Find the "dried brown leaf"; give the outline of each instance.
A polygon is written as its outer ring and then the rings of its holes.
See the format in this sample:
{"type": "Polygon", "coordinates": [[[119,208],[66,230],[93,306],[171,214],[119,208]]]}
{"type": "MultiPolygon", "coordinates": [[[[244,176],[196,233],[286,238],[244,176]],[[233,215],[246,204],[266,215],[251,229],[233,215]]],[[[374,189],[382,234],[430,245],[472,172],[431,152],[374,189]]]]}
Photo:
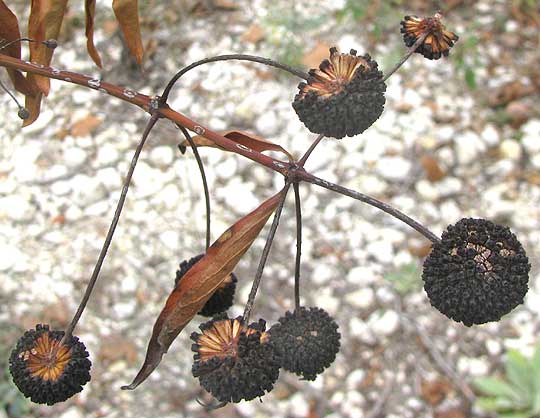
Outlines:
{"type": "MultiPolygon", "coordinates": [[[[3,0],[0,0],[0,40],[4,41],[0,45],[4,45],[21,37],[17,17],[5,4],[3,0]]],[[[7,69],[10,78],[16,90],[25,95],[35,95],[37,91],[34,85],[26,79],[22,72],[17,70],[7,69]]],[[[16,42],[6,48],[3,48],[0,52],[9,56],[20,59],[21,57],[21,42],[16,42]]]]}
{"type": "Polygon", "coordinates": [[[264,31],[260,26],[256,24],[252,24],[242,35],[241,37],[242,41],[255,44],[264,39],[265,35],[264,31]]]}
{"type": "Polygon", "coordinates": [[[439,181],[445,177],[446,173],[441,167],[438,161],[433,157],[428,155],[424,155],[420,158],[420,162],[426,174],[426,176],[430,182],[435,182],[439,181]]]}
{"type": "Polygon", "coordinates": [[[217,241],[209,248],[205,256],[190,269],[183,277],[179,284],[169,296],[164,307],[155,323],[143,366],[131,384],[121,389],[134,389],[146,379],[158,365],[171,344],[178,335],[204,305],[223,281],[233,270],[240,259],[252,244],[281,200],[283,191],[264,202],[256,209],[238,221],[221,235],[217,241]]]}
{"type": "Polygon", "coordinates": [[[102,68],[102,63],[101,58],[94,44],[93,36],[94,32],[95,5],[95,0],[85,0],[85,4],[86,26],[85,32],[87,39],[87,50],[89,54],[98,67],[102,68]]]}
{"type": "Polygon", "coordinates": [[[421,397],[428,403],[433,406],[440,404],[449,394],[453,390],[449,382],[443,379],[437,379],[435,380],[426,380],[422,381],[420,387],[421,397]]]}
{"type": "Polygon", "coordinates": [[[70,132],[72,136],[76,137],[80,137],[85,136],[90,134],[101,124],[102,120],[94,115],[88,115],[76,120],[71,127],[70,132]]]}
{"type": "MultiPolygon", "coordinates": [[[[223,136],[235,142],[241,146],[243,146],[258,152],[269,151],[276,151],[285,154],[290,161],[294,161],[294,157],[289,152],[279,145],[271,142],[265,139],[249,133],[235,130],[222,132],[223,136]]],[[[201,147],[211,147],[220,148],[213,142],[202,136],[198,135],[193,137],[193,140],[196,146],[201,147]]],[[[185,140],[179,145],[183,148],[189,147],[189,142],[185,140]]]]}
{"type": "Polygon", "coordinates": [[[33,123],[38,117],[40,112],[41,102],[43,96],[42,93],[39,93],[34,96],[28,96],[30,95],[25,96],[25,107],[29,112],[30,117],[24,120],[22,126],[24,127],[29,125],[33,123]]]}
{"type": "Polygon", "coordinates": [[[322,61],[329,57],[329,50],[332,45],[325,43],[319,42],[308,52],[302,57],[302,62],[306,67],[311,68],[318,68],[322,61]]]}
{"type": "Polygon", "coordinates": [[[113,0],[112,6],[115,15],[119,23],[127,45],[132,55],[136,60],[139,65],[142,65],[144,51],[141,37],[138,10],[138,0],[113,0]]]}
{"type": "MultiPolygon", "coordinates": [[[[29,44],[30,52],[30,61],[49,67],[54,50],[46,47],[41,41],[58,38],[63,20],[67,5],[67,0],[32,0],[28,29],[29,37],[37,41],[29,44]]],[[[36,84],[43,95],[47,96],[50,89],[50,82],[49,78],[37,75],[29,74],[28,79],[33,80],[36,84]]]]}

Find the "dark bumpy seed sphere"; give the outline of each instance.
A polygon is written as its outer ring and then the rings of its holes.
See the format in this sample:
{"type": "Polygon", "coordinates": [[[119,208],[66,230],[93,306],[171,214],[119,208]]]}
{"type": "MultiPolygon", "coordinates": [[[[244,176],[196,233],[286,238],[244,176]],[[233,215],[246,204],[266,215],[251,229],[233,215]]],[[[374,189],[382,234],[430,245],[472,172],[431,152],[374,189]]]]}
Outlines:
{"type": "Polygon", "coordinates": [[[200,326],[202,333],[194,333],[190,336],[194,342],[191,349],[195,352],[192,372],[194,377],[198,377],[202,387],[213,395],[218,400],[225,403],[232,402],[248,401],[261,396],[273,389],[273,385],[279,374],[279,364],[272,347],[267,341],[267,335],[265,331],[265,321],[262,320],[245,328],[240,317],[232,320],[222,316],[213,319],[200,326]]]}
{"type": "Polygon", "coordinates": [[[441,242],[434,244],[431,252],[424,263],[423,274],[424,288],[433,306],[448,317],[469,326],[498,320],[522,302],[528,290],[528,276],[530,265],[524,250],[517,238],[507,227],[495,224],[487,220],[466,218],[453,225],[449,226],[442,236],[441,242]]]}
{"type": "Polygon", "coordinates": [[[280,361],[283,368],[303,377],[307,380],[312,380],[333,362],[340,348],[340,336],[337,325],[327,312],[322,309],[313,307],[308,309],[301,307],[293,313],[289,312],[269,329],[270,341],[279,356],[280,361]]]}
{"type": "Polygon", "coordinates": [[[356,56],[356,51],[351,49],[350,54],[342,54],[335,48],[330,48],[330,59],[324,60],[318,69],[309,70],[310,77],[307,81],[299,84],[299,93],[295,96],[293,107],[301,120],[311,132],[340,139],[346,136],[353,136],[361,133],[372,125],[379,117],[384,110],[386,85],[382,80],[382,74],[378,69],[377,63],[367,54],[363,56],[356,56]]]}
{"type": "MultiPolygon", "coordinates": [[[[233,304],[237,278],[232,272],[227,279],[225,279],[199,312],[199,314],[208,317],[210,317],[223,312],[230,308],[233,304]]],[[[190,259],[182,261],[179,266],[179,270],[177,270],[175,280],[175,288],[181,279],[191,267],[197,263],[205,254],[200,254],[190,259]]]]}
{"type": "Polygon", "coordinates": [[[442,23],[440,14],[436,14],[432,17],[420,18],[416,16],[405,16],[403,21],[400,22],[404,42],[407,47],[412,47],[421,36],[427,34],[423,42],[417,48],[414,52],[422,54],[425,57],[432,60],[436,60],[444,56],[448,56],[450,50],[459,38],[455,33],[448,31],[442,23]]]}
{"type": "Polygon", "coordinates": [[[84,344],[76,337],[72,337],[69,341],[60,343],[65,331],[50,331],[49,326],[39,324],[32,330],[27,331],[19,340],[9,359],[9,368],[15,384],[24,395],[36,403],[51,405],[64,401],[82,390],[84,385],[90,380],[90,370],[91,364],[84,344]]]}

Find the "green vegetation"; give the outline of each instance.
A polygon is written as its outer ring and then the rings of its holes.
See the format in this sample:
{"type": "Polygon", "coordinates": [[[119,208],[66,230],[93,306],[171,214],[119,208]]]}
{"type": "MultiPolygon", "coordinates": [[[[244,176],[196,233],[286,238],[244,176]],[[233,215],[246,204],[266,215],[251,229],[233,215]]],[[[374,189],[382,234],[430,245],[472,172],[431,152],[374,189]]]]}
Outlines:
{"type": "Polygon", "coordinates": [[[502,378],[494,376],[478,378],[473,381],[475,388],[484,395],[477,399],[476,406],[487,412],[496,412],[500,418],[540,418],[540,345],[538,345],[532,358],[528,358],[516,350],[509,350],[506,355],[505,374],[502,378]]]}
{"type": "Polygon", "coordinates": [[[402,266],[397,272],[387,274],[385,277],[388,281],[392,282],[394,289],[401,295],[406,295],[414,291],[418,290],[422,287],[422,283],[420,277],[421,273],[418,265],[415,261],[402,266]]]}
{"type": "MultiPolygon", "coordinates": [[[[8,360],[12,347],[9,347],[5,338],[0,338],[0,416],[2,416],[2,410],[10,418],[15,418],[30,417],[31,406],[29,401],[20,393],[13,383],[8,370],[8,360]]],[[[3,337],[7,335],[12,335],[14,334],[4,331],[8,326],[2,323],[3,337]]]]}

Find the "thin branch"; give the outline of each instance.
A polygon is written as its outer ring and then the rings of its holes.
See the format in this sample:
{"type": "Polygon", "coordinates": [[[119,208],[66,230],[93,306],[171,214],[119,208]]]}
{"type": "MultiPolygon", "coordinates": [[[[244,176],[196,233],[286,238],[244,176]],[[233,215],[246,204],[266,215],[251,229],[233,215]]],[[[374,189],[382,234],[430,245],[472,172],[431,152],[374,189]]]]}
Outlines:
{"type": "Polygon", "coordinates": [[[20,110],[24,106],[20,105],[20,104],[16,98],[9,90],[4,84],[0,79],[0,86],[14,101],[20,110]]]}
{"type": "Polygon", "coordinates": [[[0,44],[0,50],[4,49],[16,43],[25,41],[32,42],[36,42],[35,40],[28,38],[19,38],[17,39],[16,39],[6,43],[7,44],[0,44]]]}
{"type": "Polygon", "coordinates": [[[449,377],[453,384],[458,388],[471,405],[475,400],[475,396],[473,391],[470,387],[464,380],[448,363],[436,347],[434,343],[424,329],[419,325],[415,319],[405,316],[410,327],[413,329],[420,339],[422,345],[428,352],[433,361],[444,374],[449,377]]]}
{"type": "Polygon", "coordinates": [[[206,58],[188,65],[176,73],[171,79],[165,88],[159,102],[165,104],[172,88],[179,78],[189,71],[201,65],[214,62],[232,60],[239,60],[255,62],[274,67],[288,72],[303,79],[309,78],[309,74],[285,64],[274,61],[270,59],[257,56],[242,54],[231,54],[227,55],[224,55],[206,58]]]}
{"type": "Polygon", "coordinates": [[[295,175],[300,179],[338,193],[354,198],[370,205],[376,207],[398,219],[416,230],[434,243],[440,242],[440,238],[435,235],[426,227],[390,205],[375,198],[316,177],[309,173],[301,170],[295,175]]]}
{"type": "Polygon", "coordinates": [[[315,141],[314,141],[306,152],[299,161],[298,164],[301,168],[302,167],[306,164],[305,163],[309,157],[316,147],[324,137],[324,135],[323,134],[319,134],[315,141]]]}
{"type": "Polygon", "coordinates": [[[295,308],[297,311],[300,307],[300,276],[301,258],[302,236],[302,224],[301,203],[299,191],[299,184],[295,182],[293,186],[295,198],[296,226],[297,237],[296,238],[296,250],[295,273],[295,281],[294,285],[295,299],[295,308]]]}
{"type": "Polygon", "coordinates": [[[395,65],[384,77],[382,81],[384,82],[400,68],[410,57],[416,50],[424,41],[426,38],[428,34],[428,32],[426,32],[422,34],[404,56],[395,65]]]}
{"type": "Polygon", "coordinates": [[[252,310],[256,294],[261,281],[262,276],[265,264],[270,251],[279,222],[284,204],[290,185],[289,181],[283,189],[281,193],[283,194],[279,203],[276,209],[272,224],[269,231],[256,273],[250,293],[244,310],[243,319],[243,323],[247,325],[252,310]]]}
{"type": "Polygon", "coordinates": [[[203,163],[199,154],[197,147],[188,131],[181,125],[177,125],[183,133],[186,139],[189,143],[192,149],[196,159],[199,169],[203,185],[205,199],[206,213],[206,243],[205,250],[207,251],[210,245],[210,225],[211,219],[210,200],[210,196],[206,177],[203,163]]]}
{"type": "Polygon", "coordinates": [[[26,62],[0,53],[0,67],[4,67],[38,75],[71,83],[95,90],[135,105],[150,113],[157,112],[164,118],[183,126],[187,129],[203,136],[226,150],[243,156],[285,176],[288,169],[288,163],[277,159],[240,145],[182,114],[175,111],[166,105],[160,107],[156,97],[151,97],[125,87],[112,84],[102,80],[77,73],[44,66],[40,64],[26,62]]]}
{"type": "Polygon", "coordinates": [[[66,330],[63,341],[68,341],[71,337],[72,333],[80,318],[86,306],[98,278],[103,263],[110,245],[121,214],[126,197],[135,168],[140,154],[148,136],[159,118],[159,115],[156,114],[151,117],[146,126],[140,141],[136,149],[126,176],[112,221],[91,277],[83,297],[76,313],[66,330]]]}

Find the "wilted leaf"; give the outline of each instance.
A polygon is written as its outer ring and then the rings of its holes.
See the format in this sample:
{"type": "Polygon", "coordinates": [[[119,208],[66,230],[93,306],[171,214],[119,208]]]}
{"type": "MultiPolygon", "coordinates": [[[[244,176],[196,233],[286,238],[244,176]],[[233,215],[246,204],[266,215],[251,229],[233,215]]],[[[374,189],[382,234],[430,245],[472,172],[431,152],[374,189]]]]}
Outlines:
{"type": "Polygon", "coordinates": [[[101,124],[102,120],[94,115],[88,115],[75,121],[71,127],[70,131],[72,136],[79,137],[88,135],[91,133],[101,124]]]}
{"type": "MultiPolygon", "coordinates": [[[[3,41],[0,46],[4,45],[21,37],[17,18],[5,4],[2,0],[0,0],[0,40],[3,41]]],[[[37,92],[36,88],[24,77],[23,73],[17,70],[7,69],[7,71],[15,89],[25,95],[35,95],[37,92]]],[[[21,42],[16,42],[11,45],[1,50],[0,52],[15,58],[21,59],[21,42]]]]}
{"type": "Polygon", "coordinates": [[[445,380],[439,379],[437,380],[427,381],[422,381],[420,387],[421,397],[428,403],[433,406],[440,404],[448,395],[452,389],[451,385],[445,380]]]}
{"type": "Polygon", "coordinates": [[[227,276],[231,273],[242,256],[248,249],[280,202],[283,191],[264,202],[256,209],[238,221],[221,235],[217,241],[209,248],[205,256],[190,269],[183,277],[179,284],[169,296],[154,326],[153,332],[148,346],[144,364],[132,383],[121,388],[133,390],[147,378],[158,365],[171,344],[178,335],[204,305],[227,276]]]}
{"type": "Polygon", "coordinates": [[[38,117],[40,112],[41,102],[43,96],[41,91],[34,96],[28,96],[30,95],[25,96],[25,108],[29,111],[30,117],[24,120],[22,126],[24,127],[29,125],[33,123],[38,117]]]}
{"type": "Polygon", "coordinates": [[[131,53],[139,65],[142,65],[143,55],[144,50],[141,38],[138,10],[138,0],[113,0],[112,6],[115,15],[119,23],[127,45],[131,53]]]}
{"type": "Polygon", "coordinates": [[[324,43],[317,43],[315,47],[305,54],[302,59],[302,63],[309,68],[317,68],[323,60],[328,58],[330,53],[329,54],[329,49],[332,45],[324,43]]]}
{"type": "MultiPolygon", "coordinates": [[[[251,149],[258,152],[262,152],[268,150],[281,152],[281,153],[285,154],[290,161],[294,160],[293,156],[281,146],[260,137],[240,131],[233,130],[222,133],[223,136],[235,142],[240,145],[251,149]]],[[[199,135],[192,138],[196,146],[201,147],[208,146],[222,149],[213,142],[202,136],[199,135]]],[[[182,149],[184,149],[189,146],[189,142],[185,139],[180,145],[182,149]]]]}
{"type": "Polygon", "coordinates": [[[260,26],[256,24],[252,24],[243,34],[241,37],[242,41],[248,42],[251,43],[257,43],[263,39],[265,35],[263,30],[260,26]]]}
{"type": "Polygon", "coordinates": [[[433,157],[428,155],[424,155],[420,158],[420,162],[426,174],[426,176],[430,182],[436,182],[440,180],[445,177],[446,173],[441,167],[437,160],[433,157]]]}
{"type": "Polygon", "coordinates": [[[87,50],[89,54],[98,67],[102,68],[102,62],[99,54],[94,44],[93,38],[94,30],[95,4],[95,0],[85,0],[86,27],[85,31],[87,39],[87,50]]]}
{"type": "MultiPolygon", "coordinates": [[[[30,61],[46,66],[50,65],[53,53],[53,49],[48,48],[40,42],[50,39],[58,39],[67,4],[67,0],[32,0],[28,29],[29,37],[37,41],[29,44],[30,52],[30,61]]],[[[50,82],[49,78],[37,75],[29,74],[28,79],[33,80],[37,85],[39,89],[45,96],[49,94],[50,82]]]]}
{"type": "Polygon", "coordinates": [[[499,87],[493,89],[489,91],[487,99],[490,106],[495,107],[499,106],[504,105],[528,95],[534,93],[535,89],[534,86],[524,84],[521,80],[515,80],[506,83],[499,87]]]}

